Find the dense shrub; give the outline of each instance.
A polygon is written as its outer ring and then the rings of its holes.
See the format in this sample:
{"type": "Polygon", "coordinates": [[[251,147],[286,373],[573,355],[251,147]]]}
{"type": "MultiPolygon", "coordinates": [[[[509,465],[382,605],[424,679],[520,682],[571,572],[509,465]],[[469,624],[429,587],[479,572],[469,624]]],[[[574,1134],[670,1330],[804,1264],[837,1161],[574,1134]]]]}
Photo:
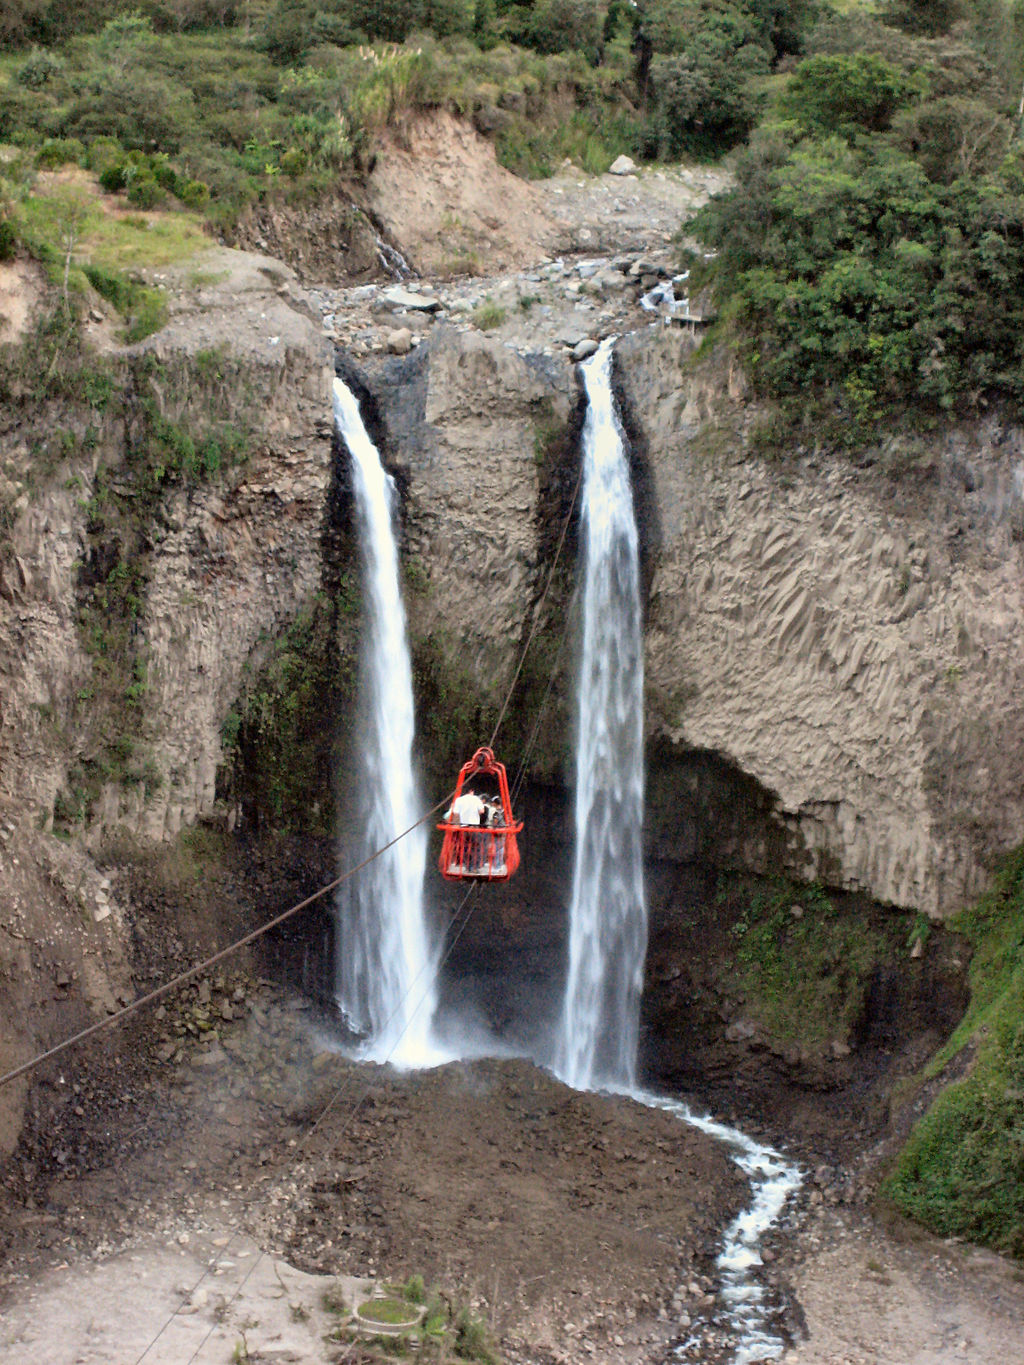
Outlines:
{"type": "Polygon", "coordinates": [[[18,83],[31,89],[40,89],[63,70],[64,64],[58,55],[47,50],[36,48],[22,66],[15,72],[18,83]]]}
{"type": "Polygon", "coordinates": [[[86,159],[86,150],[84,144],[76,138],[66,139],[46,139],[38,150],[35,157],[36,165],[43,169],[53,169],[68,164],[82,164],[86,159]]]}
{"type": "Polygon", "coordinates": [[[128,181],[126,189],[127,198],[132,205],[144,210],[151,210],[161,206],[166,202],[166,194],[155,178],[149,173],[136,174],[128,181]]]}
{"type": "Polygon", "coordinates": [[[745,137],[756,121],[758,106],[749,84],[749,75],[765,62],[759,48],[751,48],[745,60],[742,53],[725,55],[698,48],[684,54],[654,57],[650,71],[651,112],[644,144],[649,154],[664,159],[677,159],[685,154],[710,158],[728,149],[745,137]]]}
{"type": "Polygon", "coordinates": [[[1012,172],[942,186],[930,181],[919,163],[883,140],[863,140],[853,147],[843,138],[792,142],[779,133],[760,136],[739,162],[737,188],[706,207],[692,226],[718,251],[717,280],[743,330],[745,355],[760,390],[781,398],[837,392],[860,422],[869,423],[890,407],[914,400],[946,410],[998,390],[1024,402],[1024,339],[1015,302],[1024,290],[1024,182],[1012,172]]]}
{"type": "Polygon", "coordinates": [[[14,226],[7,218],[0,218],[0,261],[9,261],[14,258],[17,248],[17,234],[14,226]]]}
{"type": "Polygon", "coordinates": [[[797,68],[780,103],[781,111],[811,133],[852,133],[858,130],[879,131],[888,128],[896,111],[911,101],[920,91],[921,85],[882,59],[871,54],[858,53],[814,56],[801,63],[797,68]]]}
{"type": "Polygon", "coordinates": [[[596,0],[537,0],[531,7],[519,6],[507,29],[510,38],[543,54],[551,54],[569,51],[581,52],[590,62],[597,62],[601,53],[603,39],[602,30],[603,15],[599,10],[596,0]]]}
{"type": "Polygon", "coordinates": [[[195,125],[195,102],[190,89],[143,69],[112,76],[105,81],[97,80],[89,91],[73,101],[67,113],[64,126],[66,134],[88,142],[100,136],[113,136],[126,147],[150,151],[160,150],[172,154],[179,152],[183,139],[195,125]]]}
{"type": "MultiPolygon", "coordinates": [[[[98,137],[89,143],[86,154],[85,165],[99,177],[116,167],[122,167],[126,160],[125,150],[115,137],[98,137]]],[[[120,184],[115,188],[121,188],[120,184]]]]}

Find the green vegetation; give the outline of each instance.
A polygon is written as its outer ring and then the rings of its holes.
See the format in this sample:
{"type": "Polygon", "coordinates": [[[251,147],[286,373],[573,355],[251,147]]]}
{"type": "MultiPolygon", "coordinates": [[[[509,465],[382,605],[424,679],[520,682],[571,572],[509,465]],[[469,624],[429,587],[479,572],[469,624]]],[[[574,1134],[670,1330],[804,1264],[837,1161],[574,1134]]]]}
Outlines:
{"type": "Polygon", "coordinates": [[[955,7],[960,25],[951,33],[917,4],[895,6],[886,24],[857,8],[843,15],[825,10],[789,80],[777,87],[772,107],[738,159],[736,189],[711,202],[686,229],[718,253],[713,262],[695,259],[695,284],[713,280],[723,317],[721,332],[734,340],[760,393],[778,402],[782,418],[778,438],[798,427],[810,441],[857,442],[877,436],[879,421],[934,422],[944,413],[968,414],[998,399],[1024,405],[1024,339],[1016,306],[1024,283],[1024,169],[1016,111],[1021,86],[1024,6],[993,1],[955,7]]]}
{"type": "Polygon", "coordinates": [[[489,330],[499,327],[505,322],[507,315],[507,309],[488,297],[475,309],[472,315],[472,320],[475,325],[482,330],[489,330]]]}
{"type": "Polygon", "coordinates": [[[163,290],[142,283],[133,273],[141,264],[156,268],[184,260],[210,244],[191,214],[182,214],[153,219],[134,214],[115,216],[106,211],[101,197],[85,175],[77,172],[73,179],[45,184],[29,172],[15,167],[7,177],[0,175],[0,203],[6,204],[6,226],[12,258],[18,248],[38,260],[45,268],[52,286],[59,294],[66,321],[80,316],[90,286],[113,306],[124,320],[123,339],[130,343],[141,339],[161,327],[167,315],[163,290]]]}
{"type": "Polygon", "coordinates": [[[479,740],[466,738],[490,733],[497,718],[500,701],[495,695],[488,697],[480,681],[464,666],[465,650],[448,631],[438,631],[428,636],[412,640],[413,690],[424,758],[429,770],[424,774],[426,788],[444,792],[479,740]]]}
{"type": "Polygon", "coordinates": [[[476,1361],[481,1365],[498,1365],[499,1360],[486,1326],[466,1308],[458,1308],[447,1295],[436,1289],[427,1291],[422,1275],[413,1275],[405,1285],[382,1285],[382,1296],[366,1299],[355,1307],[354,1318],[342,1296],[336,1289],[327,1290],[322,1300],[324,1308],[341,1319],[331,1334],[331,1340],[350,1343],[360,1342],[368,1359],[389,1358],[452,1362],[476,1361]],[[379,1335],[372,1334],[376,1324],[382,1329],[379,1335]]]}
{"type": "Polygon", "coordinates": [[[589,171],[604,171],[617,154],[716,156],[740,139],[757,118],[765,76],[796,45],[810,13],[810,0],[643,0],[637,7],[613,0],[297,0],[100,0],[60,8],[49,0],[10,0],[0,27],[9,51],[0,60],[0,141],[14,145],[40,171],[76,164],[90,169],[106,192],[121,194],[137,209],[191,209],[222,231],[232,230],[253,203],[269,199],[306,200],[335,187],[341,174],[360,174],[380,128],[400,125],[416,109],[444,107],[470,117],[494,139],[502,162],[524,175],[548,175],[568,156],[589,171]]]}
{"type": "Polygon", "coordinates": [[[364,1322],[386,1326],[396,1326],[411,1325],[418,1321],[420,1314],[418,1308],[398,1298],[385,1297],[368,1300],[357,1308],[357,1316],[364,1322]]]}
{"type": "Polygon", "coordinates": [[[226,765],[218,780],[224,792],[243,804],[250,824],[257,829],[332,835],[335,826],[334,777],[338,761],[336,733],[324,725],[324,716],[340,716],[353,705],[355,686],[355,643],[342,647],[342,636],[353,635],[348,583],[331,597],[320,593],[278,638],[266,640],[257,651],[237,705],[229,712],[221,733],[226,765]]]}
{"type": "Polygon", "coordinates": [[[731,988],[746,1000],[745,1012],[777,1039],[816,1048],[835,1040],[846,1043],[863,1018],[872,975],[880,962],[908,956],[912,915],[887,914],[879,924],[869,911],[848,900],[840,910],[819,883],[800,885],[781,879],[766,883],[723,876],[719,889],[719,904],[741,907],[730,929],[735,941],[731,988]]]}
{"type": "Polygon", "coordinates": [[[883,1190],[902,1211],[943,1235],[959,1235],[1024,1259],[1024,846],[1007,860],[988,895],[953,920],[952,927],[965,935],[973,948],[970,973],[971,1003],[960,1025],[926,1070],[925,1080],[952,1074],[960,1076],[940,1092],[913,1131],[883,1190]]]}

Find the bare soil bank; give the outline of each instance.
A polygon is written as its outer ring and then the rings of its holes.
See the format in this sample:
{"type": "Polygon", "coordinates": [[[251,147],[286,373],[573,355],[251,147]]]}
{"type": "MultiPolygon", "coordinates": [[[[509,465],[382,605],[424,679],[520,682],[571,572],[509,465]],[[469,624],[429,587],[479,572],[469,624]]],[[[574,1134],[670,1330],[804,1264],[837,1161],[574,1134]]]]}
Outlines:
{"type": "MultiPolygon", "coordinates": [[[[639,1359],[678,1331],[679,1287],[704,1301],[720,1231],[746,1199],[745,1183],[720,1147],[669,1117],[624,1099],[574,1093],[523,1061],[482,1061],[405,1075],[349,1062],[329,1049],[303,1002],[247,980],[221,978],[186,991],[134,1046],[158,1061],[162,1084],[145,1083],[146,1058],[124,1056],[120,1097],[108,1092],[97,1133],[83,1111],[74,1144],[50,1152],[46,1168],[24,1147],[8,1168],[0,1225],[4,1249],[3,1287],[9,1316],[29,1283],[56,1300],[28,1324],[16,1312],[0,1341],[0,1362],[17,1361],[30,1338],[50,1365],[86,1359],[89,1325],[71,1312],[87,1280],[126,1253],[176,1252],[202,1235],[247,1233],[258,1247],[306,1273],[404,1279],[417,1273],[484,1317],[510,1359],[639,1359]],[[57,1312],[59,1348],[31,1336],[57,1312]]],[[[53,1081],[68,1090],[72,1113],[94,1103],[69,1065],[53,1081]]],[[[159,1329],[160,1296],[155,1294],[153,1320],[137,1323],[138,1339],[118,1345],[126,1357],[159,1329]]],[[[157,1279],[169,1272],[159,1256],[148,1263],[157,1279]]]]}

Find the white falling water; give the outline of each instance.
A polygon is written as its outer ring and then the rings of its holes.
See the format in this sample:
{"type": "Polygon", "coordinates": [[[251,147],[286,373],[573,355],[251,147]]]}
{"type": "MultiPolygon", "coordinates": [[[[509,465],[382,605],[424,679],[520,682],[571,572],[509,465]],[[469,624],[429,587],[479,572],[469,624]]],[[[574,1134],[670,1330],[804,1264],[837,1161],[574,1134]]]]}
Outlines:
{"type": "Polygon", "coordinates": [[[575,861],[570,910],[568,977],[554,1068],[563,1080],[576,1088],[631,1087],[635,1078],[639,1010],[647,932],[642,866],[643,774],[643,667],[639,587],[638,542],[628,464],[611,391],[612,340],[607,340],[582,368],[588,403],[583,436],[583,623],[577,710],[575,861]]]}
{"type": "MultiPolygon", "coordinates": [[[[361,837],[356,861],[393,840],[421,817],[412,764],[414,725],[411,667],[393,524],[394,485],[364,427],[357,400],[341,379],[334,379],[334,413],[337,430],[351,454],[364,572],[364,610],[361,703],[364,712],[363,767],[355,803],[362,821],[361,837]]],[[[436,1002],[436,962],[424,916],[423,891],[427,835],[420,825],[342,886],[336,911],[338,920],[336,979],[338,1003],[350,1027],[365,1037],[364,1056],[402,1066],[426,1065],[439,1060],[430,1038],[436,1002]]]]}
{"type": "MultiPolygon", "coordinates": [[[[629,472],[610,386],[611,344],[608,340],[582,369],[589,403],[584,430],[583,536],[584,540],[583,635],[577,705],[576,852],[570,915],[569,968],[555,1070],[575,1088],[619,1090],[652,1107],[662,1108],[727,1145],[735,1162],[751,1181],[753,1200],[726,1230],[718,1263],[725,1316],[737,1339],[733,1365],[778,1359],[785,1345],[769,1324],[765,1293],[754,1272],[762,1262],[758,1244],[801,1179],[799,1169],[774,1150],[671,1099],[636,1089],[635,1074],[639,1010],[647,932],[642,870],[643,776],[643,673],[637,535],[629,472]]],[[[689,1358],[697,1339],[679,1344],[678,1359],[689,1358]]]]}

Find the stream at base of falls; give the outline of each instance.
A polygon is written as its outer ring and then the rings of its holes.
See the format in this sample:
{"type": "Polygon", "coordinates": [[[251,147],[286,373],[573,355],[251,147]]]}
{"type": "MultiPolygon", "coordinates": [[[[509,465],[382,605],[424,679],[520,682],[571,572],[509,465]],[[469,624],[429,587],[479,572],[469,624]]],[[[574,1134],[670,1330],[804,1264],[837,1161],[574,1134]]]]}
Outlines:
{"type": "MultiPolygon", "coordinates": [[[[700,1114],[682,1102],[650,1092],[636,1090],[631,1096],[639,1102],[669,1112],[685,1123],[722,1142],[729,1150],[731,1158],[750,1180],[753,1196],[751,1204],[734,1219],[723,1235],[722,1250],[716,1262],[729,1323],[739,1339],[732,1365],[752,1365],[781,1357],[786,1343],[769,1325],[765,1291],[754,1272],[763,1263],[758,1244],[780,1216],[788,1198],[798,1190],[802,1179],[799,1167],[772,1148],[754,1141],[740,1130],[700,1114]]],[[[687,1360],[690,1342],[684,1341],[670,1357],[677,1360],[687,1360]]]]}

